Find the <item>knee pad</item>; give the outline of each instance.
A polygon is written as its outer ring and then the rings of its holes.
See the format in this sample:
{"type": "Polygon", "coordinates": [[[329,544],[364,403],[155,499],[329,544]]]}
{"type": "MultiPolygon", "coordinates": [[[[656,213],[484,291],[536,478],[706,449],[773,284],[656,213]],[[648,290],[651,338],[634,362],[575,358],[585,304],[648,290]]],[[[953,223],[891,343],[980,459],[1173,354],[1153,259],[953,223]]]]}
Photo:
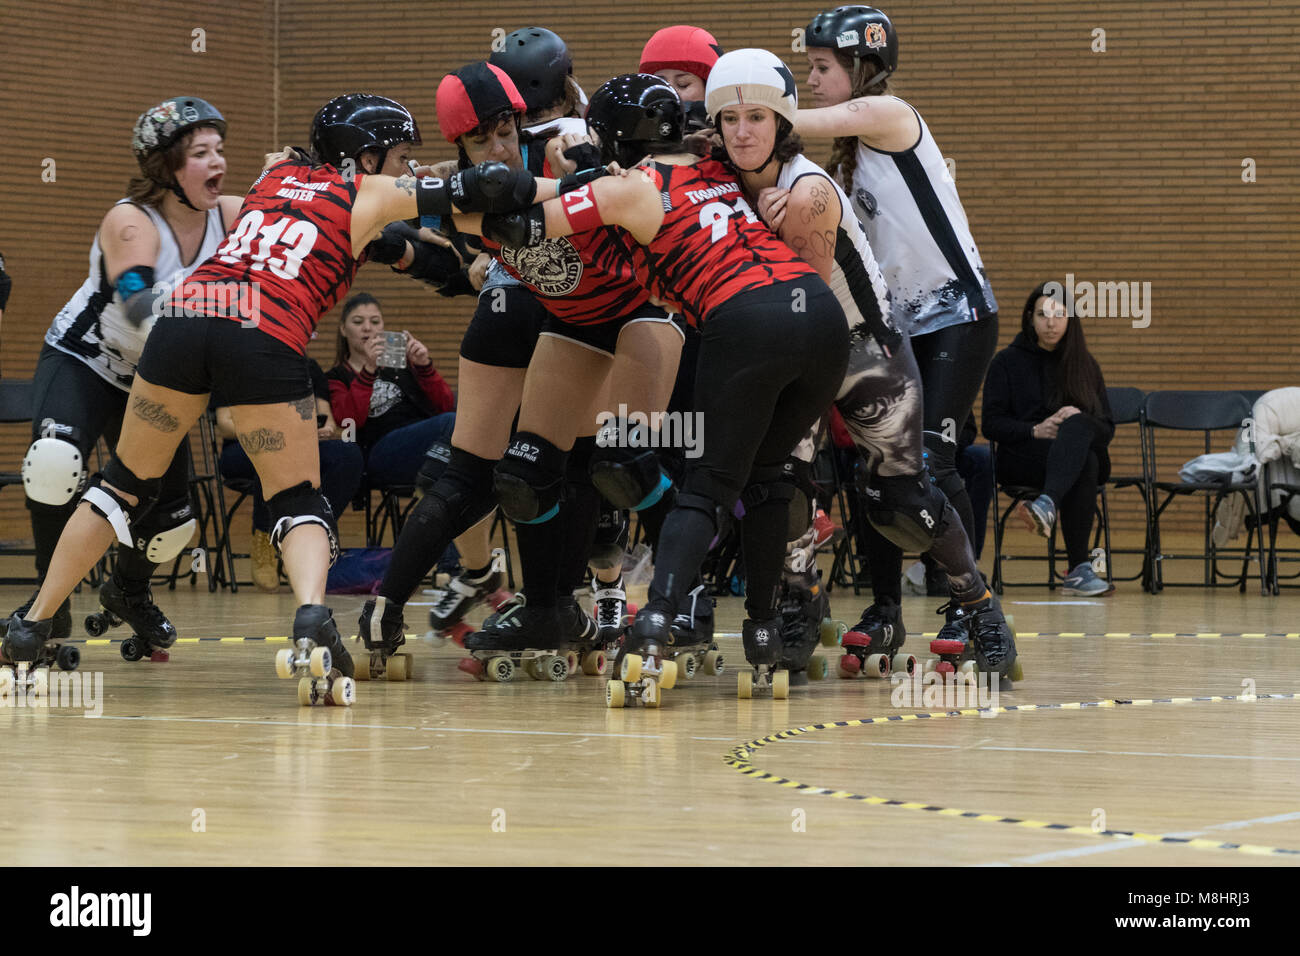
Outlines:
{"type": "Polygon", "coordinates": [[[599,517],[589,564],[598,569],[605,570],[621,567],[629,536],[629,528],[628,513],[624,510],[603,505],[599,517]]]}
{"type": "Polygon", "coordinates": [[[955,442],[948,441],[939,433],[926,431],[922,434],[928,470],[931,480],[946,497],[964,490],[964,485],[956,466],[957,447],[955,442]]]}
{"type": "Polygon", "coordinates": [[[705,514],[710,521],[714,531],[715,542],[724,537],[730,529],[732,520],[731,513],[723,504],[708,496],[680,491],[676,496],[675,509],[693,510],[705,514]]]}
{"type": "Polygon", "coordinates": [[[928,479],[923,471],[920,475],[906,476],[876,477],[864,492],[867,502],[867,516],[872,525],[886,538],[904,550],[925,553],[946,527],[947,499],[928,479]]]}
{"type": "Polygon", "coordinates": [[[144,520],[155,504],[161,485],[161,478],[140,479],[114,455],[103,472],[94,474],[82,499],[111,524],[119,542],[128,547],[134,547],[136,542],[131,526],[144,520]],[[131,506],[122,495],[129,495],[137,499],[137,503],[131,506]]]}
{"type": "Polygon", "coordinates": [[[62,437],[47,436],[34,440],[24,457],[21,473],[25,493],[29,499],[46,505],[59,506],[66,505],[86,486],[87,472],[83,455],[79,447],[71,441],[62,437]]]}
{"type": "Polygon", "coordinates": [[[793,458],[781,466],[768,466],[756,469],[751,473],[750,482],[742,492],[740,500],[746,512],[752,511],[757,507],[767,502],[792,502],[802,496],[806,507],[801,515],[794,507],[790,507],[790,516],[785,541],[793,540],[805,533],[811,521],[811,513],[807,508],[807,500],[797,485],[792,464],[793,458]]]}
{"type": "Polygon", "coordinates": [[[453,451],[452,447],[442,442],[434,442],[426,452],[415,479],[415,487],[421,495],[428,494],[447,470],[453,451]]]}
{"type": "Polygon", "coordinates": [[[652,449],[631,449],[598,445],[592,455],[590,466],[591,480],[604,497],[618,508],[639,511],[658,502],[673,482],[661,468],[658,456],[652,449]]]}
{"type": "Polygon", "coordinates": [[[565,480],[566,454],[549,441],[534,433],[518,432],[494,470],[493,485],[502,510],[510,519],[518,523],[537,524],[550,520],[557,514],[562,501],[565,480]]]}
{"type": "Polygon", "coordinates": [[[166,561],[173,560],[185,550],[198,526],[188,498],[157,505],[142,519],[134,525],[135,549],[143,554],[152,564],[160,564],[166,561]]]}
{"type": "Polygon", "coordinates": [[[334,516],[328,501],[317,487],[306,481],[279,492],[266,501],[273,525],[270,538],[278,553],[282,553],[283,540],[296,526],[314,524],[325,529],[329,540],[331,567],[338,558],[339,546],[334,516]]]}
{"type": "Polygon", "coordinates": [[[494,460],[480,458],[453,446],[445,472],[421,499],[407,519],[418,527],[426,527],[429,533],[454,537],[476,524],[491,513],[498,503],[492,487],[494,460]]]}

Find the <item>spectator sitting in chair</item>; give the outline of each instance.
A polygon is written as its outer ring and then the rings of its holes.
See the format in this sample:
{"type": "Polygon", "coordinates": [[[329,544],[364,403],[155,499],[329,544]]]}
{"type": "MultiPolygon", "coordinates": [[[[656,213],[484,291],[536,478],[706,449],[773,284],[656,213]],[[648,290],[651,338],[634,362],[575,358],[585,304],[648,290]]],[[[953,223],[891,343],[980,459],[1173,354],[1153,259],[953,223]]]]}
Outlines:
{"type": "Polygon", "coordinates": [[[1022,314],[1022,329],[1010,345],[994,356],[984,384],[982,422],[984,435],[997,444],[996,461],[998,482],[1041,488],[1043,493],[1019,506],[1018,514],[1033,532],[1050,538],[1059,517],[1070,566],[1061,593],[1094,596],[1108,593],[1113,587],[1094,573],[1089,560],[1089,543],[1099,487],[1109,477],[1110,465],[1107,447],[1115,432],[1100,367],[1087,348],[1081,324],[1060,301],[1046,294],[1041,284],[1029,295],[1022,314]]]}
{"type": "MultiPolygon", "coordinates": [[[[225,441],[221,454],[220,469],[223,480],[240,479],[251,482],[253,487],[253,537],[250,551],[253,565],[252,580],[260,590],[273,593],[279,590],[279,558],[270,538],[271,527],[270,512],[261,494],[260,482],[251,460],[236,435],[230,410],[223,398],[214,393],[211,401],[216,417],[217,432],[225,441]]],[[[364,467],[362,453],[355,443],[340,440],[341,432],[330,411],[328,383],[319,365],[310,361],[318,427],[321,489],[336,517],[340,516],[360,486],[364,467]]]]}
{"type": "Polygon", "coordinates": [[[452,391],[433,366],[426,347],[408,332],[399,333],[405,341],[398,343],[394,336],[386,336],[380,303],[368,293],[356,293],[344,303],[338,337],[335,367],[329,372],[330,402],[335,420],[344,425],[349,418],[355,424],[357,441],[366,457],[369,487],[380,488],[415,484],[416,475],[430,446],[437,442],[450,444],[455,422],[455,399],[452,391]]]}

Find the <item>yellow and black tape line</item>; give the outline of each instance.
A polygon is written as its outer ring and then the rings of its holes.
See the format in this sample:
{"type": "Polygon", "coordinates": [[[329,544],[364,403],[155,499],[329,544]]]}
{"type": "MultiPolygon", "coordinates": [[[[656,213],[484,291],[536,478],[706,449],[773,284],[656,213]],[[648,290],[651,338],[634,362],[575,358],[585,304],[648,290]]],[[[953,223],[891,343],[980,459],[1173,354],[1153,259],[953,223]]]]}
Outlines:
{"type": "Polygon", "coordinates": [[[1202,838],[1186,838],[1134,831],[1112,830],[1095,830],[1090,826],[1053,823],[907,801],[800,783],[754,766],[751,756],[767,745],[823,730],[889,723],[956,718],[989,713],[995,714],[1032,711],[1061,710],[1217,702],[1300,699],[1300,693],[1274,694],[1179,697],[1148,699],[1116,699],[1067,703],[1031,704],[903,714],[821,723],[786,730],[747,742],[732,749],[723,758],[727,765],[750,778],[776,784],[794,791],[865,803],[933,813],[937,816],[954,817],[1085,836],[1132,840],[1155,844],[1171,844],[1204,850],[1226,850],[1254,855],[1300,857],[1300,850],[1225,842],[1202,838]]]}

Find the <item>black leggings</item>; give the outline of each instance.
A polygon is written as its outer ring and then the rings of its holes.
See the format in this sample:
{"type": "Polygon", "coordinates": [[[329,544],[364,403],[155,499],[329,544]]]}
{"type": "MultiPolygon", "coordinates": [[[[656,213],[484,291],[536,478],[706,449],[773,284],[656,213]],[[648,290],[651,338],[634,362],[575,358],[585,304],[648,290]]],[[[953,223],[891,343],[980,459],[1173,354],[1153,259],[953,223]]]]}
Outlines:
{"type": "MultiPolygon", "coordinates": [[[[91,462],[97,439],[102,436],[111,448],[117,444],[128,400],[129,394],[104,380],[82,361],[46,344],[42,351],[34,374],[32,440],[43,437],[47,430],[77,446],[85,463],[91,462]]],[[[27,499],[33,532],[37,575],[43,580],[63,529],[80,500],[78,495],[65,505],[53,506],[27,499]]],[[[161,481],[159,503],[166,504],[189,500],[188,476],[189,472],[188,444],[187,440],[181,444],[161,481]]],[[[121,581],[144,587],[156,566],[140,552],[119,545],[117,571],[121,581]]]]}
{"type": "Polygon", "coordinates": [[[849,343],[846,319],[836,299],[820,278],[814,276],[749,292],[712,311],[704,324],[696,374],[695,407],[702,417],[703,435],[700,458],[688,459],[676,507],[667,517],[662,530],[648,606],[672,616],[696,578],[721,515],[729,515],[746,486],[755,488],[757,501],[747,504],[742,533],[748,583],[745,608],[752,619],[769,619],[775,612],[788,528],[789,499],[781,496],[780,474],[792,448],[831,403],[845,375],[849,343]],[[795,312],[796,290],[802,288],[806,309],[795,312]]]}
{"type": "Polygon", "coordinates": [[[1087,560],[1098,486],[1109,477],[1108,437],[1096,420],[1085,414],[1075,414],[1060,425],[1056,439],[1035,439],[1015,445],[1002,445],[997,448],[997,477],[1000,483],[1038,487],[1053,500],[1058,510],[1058,518],[1071,568],[1087,560]]]}
{"type": "MultiPolygon", "coordinates": [[[[969,495],[956,467],[957,439],[983,383],[988,366],[997,347],[998,317],[995,313],[974,323],[964,323],[909,339],[922,382],[924,443],[930,479],[947,497],[971,541],[975,539],[974,517],[969,495]]],[[[902,550],[868,525],[865,532],[873,591],[877,599],[887,595],[897,601],[901,596],[902,550]]]]}

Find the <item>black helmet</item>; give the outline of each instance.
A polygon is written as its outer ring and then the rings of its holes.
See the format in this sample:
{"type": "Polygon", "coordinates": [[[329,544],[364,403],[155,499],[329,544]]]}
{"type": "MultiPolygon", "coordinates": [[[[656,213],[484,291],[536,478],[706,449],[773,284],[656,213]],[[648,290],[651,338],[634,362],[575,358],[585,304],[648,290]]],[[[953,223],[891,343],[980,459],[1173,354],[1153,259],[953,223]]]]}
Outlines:
{"type": "Polygon", "coordinates": [[[603,162],[615,161],[628,169],[646,155],[658,151],[681,151],[685,124],[685,111],[677,91],[664,79],[650,74],[626,74],[612,78],[598,89],[589,102],[586,119],[588,127],[599,135],[603,162]]]}
{"type": "Polygon", "coordinates": [[[356,161],[365,149],[381,150],[379,164],[381,168],[389,148],[406,141],[418,145],[422,142],[419,130],[410,112],[398,102],[383,96],[365,93],[350,93],[333,98],[318,111],[312,122],[309,145],[321,162],[340,168],[348,158],[356,161]]]}
{"type": "Polygon", "coordinates": [[[224,137],[228,126],[221,113],[207,101],[196,97],[180,96],[167,99],[141,114],[134,125],[132,133],[132,149],[143,171],[145,160],[151,152],[168,148],[184,133],[198,126],[212,126],[224,137]]]}
{"type": "Polygon", "coordinates": [[[883,68],[871,81],[878,82],[895,71],[898,60],[898,40],[896,32],[888,16],[879,9],[868,6],[842,6],[818,14],[809,24],[805,33],[805,46],[832,49],[860,59],[875,58],[883,68]]]}
{"type": "Polygon", "coordinates": [[[556,34],[544,28],[532,27],[516,30],[505,37],[502,50],[491,52],[488,62],[506,72],[516,85],[530,112],[549,107],[565,96],[565,78],[573,73],[572,58],[564,41],[556,34]]]}

